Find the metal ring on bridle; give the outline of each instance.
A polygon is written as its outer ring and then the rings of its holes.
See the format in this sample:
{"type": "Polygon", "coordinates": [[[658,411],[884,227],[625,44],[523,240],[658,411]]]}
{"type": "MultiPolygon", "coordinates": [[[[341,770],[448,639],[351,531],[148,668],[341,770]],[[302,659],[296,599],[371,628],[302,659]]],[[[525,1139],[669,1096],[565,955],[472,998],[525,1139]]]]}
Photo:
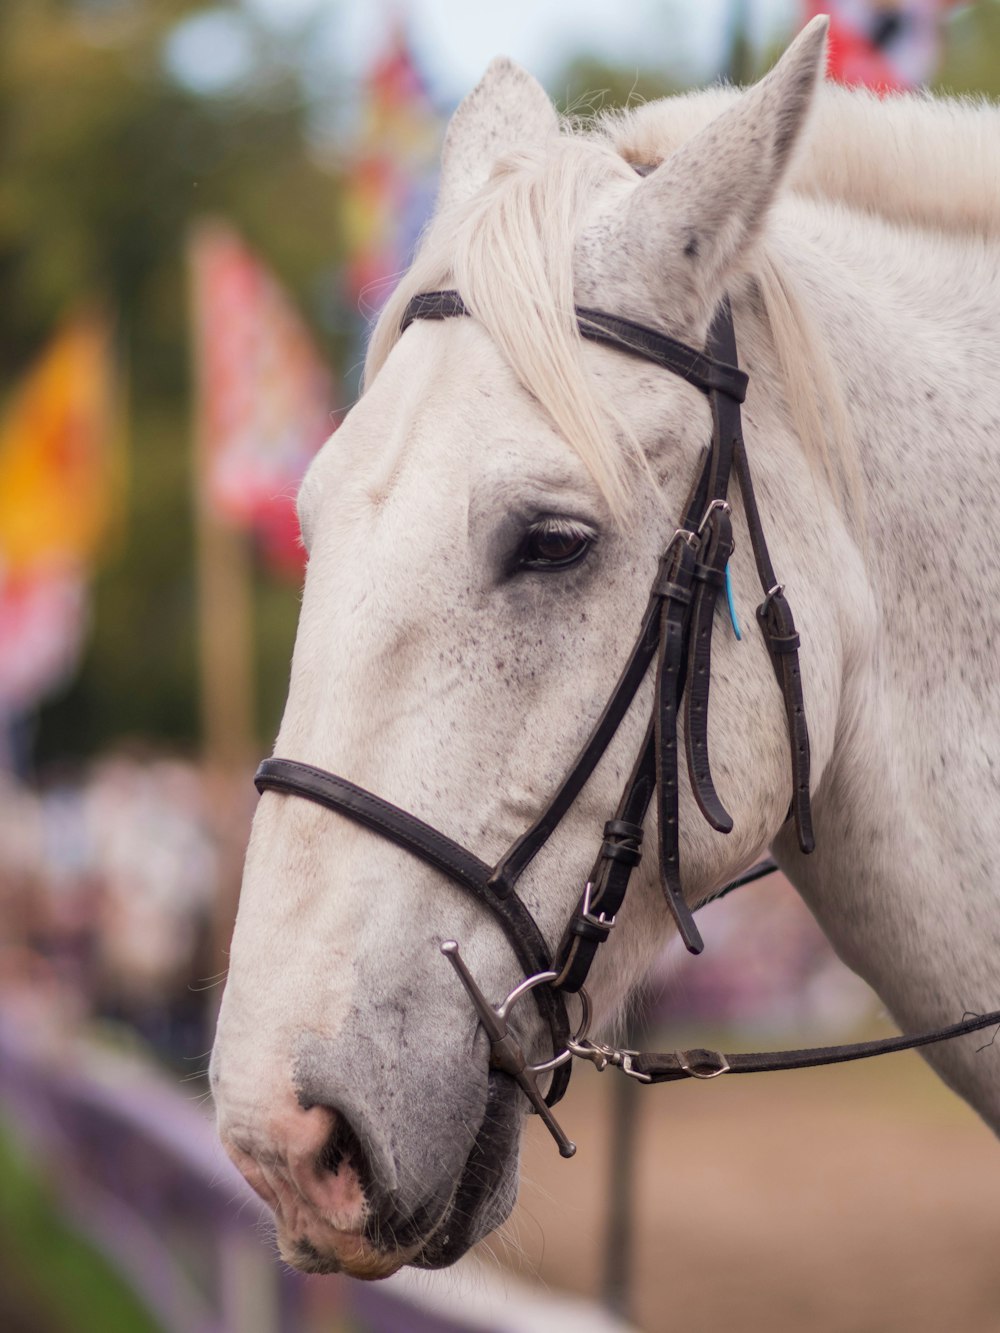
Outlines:
{"type": "MultiPolygon", "coordinates": [[[[582,1010],[580,1023],[576,1032],[569,1038],[567,1047],[549,1060],[535,1064],[529,1064],[525,1067],[534,1074],[548,1072],[572,1059],[574,1053],[571,1048],[580,1044],[588,1033],[592,1017],[592,1006],[585,988],[581,987],[578,992],[581,1002],[582,1010]]],[[[540,984],[553,982],[559,974],[554,971],[546,971],[527,978],[518,984],[495,1009],[497,1016],[505,1021],[513,1005],[525,994],[540,984]]]]}

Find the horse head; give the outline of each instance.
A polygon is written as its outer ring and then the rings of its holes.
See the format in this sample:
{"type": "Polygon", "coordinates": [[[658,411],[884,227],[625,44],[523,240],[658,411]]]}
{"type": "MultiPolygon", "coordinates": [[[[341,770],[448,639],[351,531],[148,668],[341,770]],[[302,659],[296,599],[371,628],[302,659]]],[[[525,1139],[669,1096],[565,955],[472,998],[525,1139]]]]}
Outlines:
{"type": "MultiPolygon", "coordinates": [[[[659,162],[629,163],[599,135],[565,134],[543,89],[517,67],[498,59],[455,114],[446,137],[438,208],[411,270],[383,313],[370,346],[364,394],[312,466],[297,501],[309,560],[289,692],[275,752],[345,776],[492,861],[537,817],[600,714],[639,624],[653,574],[713,435],[706,394],[648,362],[579,338],[573,306],[619,314],[700,349],[722,297],[731,294],[753,384],[750,443],[768,426],[765,495],[789,530],[808,531],[815,492],[785,411],[763,405],[775,370],[757,332],[764,322],[747,276],[823,71],[825,25],[812,24],[763,81],[659,162]],[[400,322],[415,293],[457,289],[472,318],[400,322]]],[[[294,796],[266,790],[254,821],[211,1070],[221,1136],[240,1169],[276,1212],[282,1257],[305,1270],[383,1276],[403,1264],[447,1265],[506,1218],[515,1198],[519,1139],[527,1103],[513,1079],[489,1065],[487,1036],[439,945],[454,937],[485,995],[499,1001],[524,974],[497,922],[443,873],[364,826],[294,796]]],[[[726,835],[703,823],[683,782],[679,813],[686,899],[694,905],[770,845],[788,818],[787,723],[766,647],[752,633],[740,644],[722,626],[713,656],[711,745],[716,777],[734,826],[726,835]]],[[[647,678],[585,787],[519,881],[517,892],[553,949],[577,901],[602,830],[643,740],[654,684],[647,678]]],[[[672,931],[650,852],[588,982],[599,1020],[610,1017],[672,931]]],[[[821,579],[804,578],[795,613],[811,637],[806,682],[816,780],[833,745],[838,652],[821,579]]],[[[552,1055],[549,1030],[526,1001],[515,1016],[522,1049],[538,1063],[552,1055]]],[[[737,601],[755,602],[753,559],[744,541],[731,560],[737,601]]]]}

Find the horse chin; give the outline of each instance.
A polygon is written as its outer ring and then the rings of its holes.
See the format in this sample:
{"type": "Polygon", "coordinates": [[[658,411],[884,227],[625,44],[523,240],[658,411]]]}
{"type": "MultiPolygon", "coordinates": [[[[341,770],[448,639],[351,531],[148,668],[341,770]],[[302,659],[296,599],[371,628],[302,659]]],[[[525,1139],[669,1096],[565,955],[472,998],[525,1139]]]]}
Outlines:
{"type": "Polygon", "coordinates": [[[390,1276],[412,1258],[412,1252],[400,1250],[386,1251],[373,1246],[359,1233],[339,1232],[326,1228],[316,1228],[308,1234],[297,1233],[293,1236],[284,1233],[279,1224],[278,1247],[280,1256],[284,1262],[304,1273],[326,1275],[343,1272],[357,1279],[373,1281],[390,1276]]]}

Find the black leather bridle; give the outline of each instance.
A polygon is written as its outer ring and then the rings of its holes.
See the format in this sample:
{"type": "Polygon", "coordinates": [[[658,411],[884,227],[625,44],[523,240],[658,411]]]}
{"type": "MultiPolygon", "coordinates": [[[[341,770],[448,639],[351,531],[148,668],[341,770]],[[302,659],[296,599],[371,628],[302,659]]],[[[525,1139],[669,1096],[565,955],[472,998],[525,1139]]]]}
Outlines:
{"type": "MultiPolygon", "coordinates": [[[[469,993],[491,1041],[491,1065],[516,1079],[553,1134],[564,1157],[576,1151],[550,1112],[567,1088],[573,1055],[603,1068],[612,1064],[643,1083],[838,1062],[944,1039],[1000,1022],[1000,1014],[980,1015],[933,1033],[819,1050],[726,1056],[705,1050],[646,1055],[589,1041],[589,1005],[584,986],[598,949],[610,934],[641,853],[644,819],[655,794],[657,802],[659,876],[665,900],[688,951],[701,953],[703,941],[682,891],[679,852],[678,715],[683,706],[687,771],[698,808],[713,829],[727,834],[734,826],[716,791],[709,762],[708,723],[712,636],[717,604],[733,545],[729,491],[735,472],[763,596],[756,614],[783,699],[789,740],[792,789],[789,811],[802,852],[813,851],[808,736],[799,665],[799,639],[787,599],[771,564],[749,468],[739,412],[749,382],[739,366],[729,299],[718,308],[703,352],[622,317],[578,306],[576,313],[580,336],[644,359],[681,377],[708,396],[713,434],[680,523],[665,542],[633,649],[600,716],[574,762],[541,814],[493,866],[433,827],[343,777],[286,758],[265,759],[254,777],[257,788],[303,797],[365,825],[429,864],[471,894],[501,925],[526,977],[496,1008],[484,997],[452,940],[441,945],[469,993]],[[654,704],[642,744],[575,911],[553,953],[516,889],[517,882],[577,798],[613,737],[655,659],[654,704]],[[506,1020],[512,1005],[529,990],[552,1035],[553,1058],[531,1065],[506,1020]],[[580,993],[584,1018],[571,1032],[565,995],[580,993]],[[536,1079],[551,1070],[552,1080],[544,1098],[536,1079]]],[[[415,320],[468,316],[458,292],[440,291],[414,296],[403,315],[401,333],[415,320]]]]}

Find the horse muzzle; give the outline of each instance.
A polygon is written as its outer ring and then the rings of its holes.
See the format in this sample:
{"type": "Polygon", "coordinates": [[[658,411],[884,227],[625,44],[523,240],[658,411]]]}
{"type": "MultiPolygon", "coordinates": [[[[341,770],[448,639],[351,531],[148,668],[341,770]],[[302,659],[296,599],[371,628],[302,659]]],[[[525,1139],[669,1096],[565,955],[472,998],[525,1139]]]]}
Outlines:
{"type": "Polygon", "coordinates": [[[355,1110],[350,1117],[326,1105],[305,1104],[289,1094],[280,1110],[262,1118],[259,1101],[242,1116],[219,1090],[219,1133],[228,1155],[253,1189],[274,1212],[279,1253],[288,1264],[307,1273],[343,1272],[366,1281],[387,1277],[406,1264],[427,1268],[447,1267],[507,1218],[516,1197],[518,1144],[523,1111],[516,1083],[494,1070],[487,1079],[486,1105],[478,1135],[470,1136],[468,1156],[455,1175],[437,1177],[433,1150],[415,1161],[398,1156],[355,1110]]]}

